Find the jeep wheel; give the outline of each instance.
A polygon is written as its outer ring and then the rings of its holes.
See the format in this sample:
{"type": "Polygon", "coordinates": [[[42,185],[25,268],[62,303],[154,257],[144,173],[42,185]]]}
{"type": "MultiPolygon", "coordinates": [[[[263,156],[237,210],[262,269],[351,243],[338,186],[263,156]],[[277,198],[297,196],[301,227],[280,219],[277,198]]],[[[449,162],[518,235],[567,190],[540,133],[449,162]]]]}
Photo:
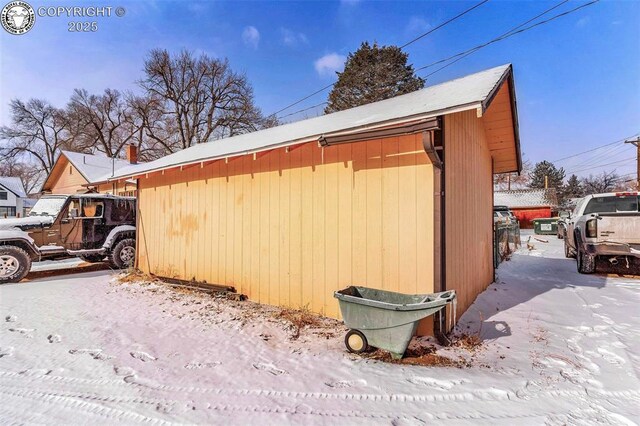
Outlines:
{"type": "Polygon", "coordinates": [[[81,259],[86,262],[91,263],[95,263],[102,262],[105,258],[105,256],[103,255],[87,255],[83,256],[80,256],[81,259]]]}
{"type": "Polygon", "coordinates": [[[579,273],[586,274],[591,274],[595,272],[595,256],[584,253],[578,248],[576,256],[577,262],[577,269],[579,273]]]}
{"type": "Polygon", "coordinates": [[[109,258],[110,262],[112,266],[119,269],[123,269],[131,267],[134,265],[135,257],[135,240],[131,238],[127,238],[122,240],[117,243],[113,249],[109,258]]]}
{"type": "Polygon", "coordinates": [[[11,246],[0,246],[0,284],[9,283],[16,283],[23,279],[28,273],[31,267],[31,259],[27,252],[19,247],[11,246]]]}
{"type": "Polygon", "coordinates": [[[573,250],[569,247],[567,238],[564,238],[564,245],[565,257],[568,258],[575,258],[576,256],[573,250]]]}

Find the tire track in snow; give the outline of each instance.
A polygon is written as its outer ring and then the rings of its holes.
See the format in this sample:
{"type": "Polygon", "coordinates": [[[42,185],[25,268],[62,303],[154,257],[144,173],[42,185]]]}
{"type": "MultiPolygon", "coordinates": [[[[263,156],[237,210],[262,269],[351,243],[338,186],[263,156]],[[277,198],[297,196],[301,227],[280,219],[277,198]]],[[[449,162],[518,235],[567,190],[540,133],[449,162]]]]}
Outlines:
{"type": "MultiPolygon", "coordinates": [[[[133,385],[165,392],[196,393],[235,396],[254,396],[274,398],[279,398],[341,400],[369,401],[374,402],[413,402],[422,403],[449,402],[488,401],[504,401],[508,400],[519,401],[527,399],[521,394],[517,391],[507,391],[496,388],[455,393],[437,394],[374,394],[337,393],[317,392],[283,391],[274,390],[185,387],[155,384],[136,378],[129,381],[133,385]]],[[[603,398],[609,397],[631,399],[640,398],[640,391],[635,390],[621,391],[595,391],[590,394],[587,389],[583,388],[579,390],[552,390],[537,392],[525,392],[528,399],[549,397],[556,398],[573,398],[583,396],[593,396],[598,395],[603,398]]]]}
{"type": "MultiPolygon", "coordinates": [[[[228,413],[261,414],[274,414],[314,416],[340,418],[377,419],[408,420],[414,420],[420,418],[427,420],[510,420],[540,418],[551,415],[552,416],[566,415],[567,413],[507,414],[487,414],[476,412],[465,415],[454,415],[450,413],[435,414],[425,413],[410,417],[391,413],[362,412],[357,410],[315,409],[300,403],[295,407],[285,407],[269,405],[257,405],[253,404],[245,405],[219,403],[214,405],[210,405],[202,409],[228,413]]],[[[98,399],[108,402],[137,402],[138,398],[103,397],[98,399]]],[[[68,395],[60,395],[53,393],[38,392],[53,397],[65,397],[68,395]]],[[[150,419],[151,423],[170,423],[157,419],[150,419]]],[[[148,400],[143,403],[153,403],[158,402],[148,400]]],[[[90,414],[101,414],[91,411],[86,411],[90,414]]],[[[13,413],[18,419],[20,413],[13,413]]],[[[75,408],[67,405],[63,408],[75,408]]]]}
{"type": "Polygon", "coordinates": [[[42,376],[25,376],[24,374],[16,372],[0,371],[0,378],[5,377],[9,378],[30,379],[34,380],[36,379],[56,382],[69,383],[81,383],[99,385],[117,385],[123,383],[121,379],[117,380],[113,379],[90,379],[73,377],[48,375],[42,376]]]}
{"type": "Polygon", "coordinates": [[[484,401],[521,401],[533,398],[572,398],[584,396],[603,399],[610,398],[640,400],[640,391],[636,390],[613,391],[582,389],[578,390],[516,391],[509,391],[494,389],[442,394],[370,394],[288,391],[253,389],[208,388],[161,385],[133,376],[128,376],[123,380],[105,380],[85,379],[57,376],[32,376],[26,377],[18,373],[0,372],[0,376],[10,377],[16,379],[26,379],[30,381],[40,380],[73,384],[98,385],[116,385],[120,387],[127,387],[134,386],[138,388],[166,392],[213,394],[223,396],[247,396],[309,400],[330,400],[382,402],[413,402],[420,403],[484,401]]]}
{"type": "Polygon", "coordinates": [[[31,390],[17,390],[7,389],[0,385],[0,393],[3,394],[35,401],[48,403],[60,407],[70,409],[77,409],[112,420],[122,421],[127,420],[153,424],[168,425],[172,423],[163,420],[142,415],[134,412],[117,409],[86,401],[79,401],[73,398],[50,393],[31,390]]]}

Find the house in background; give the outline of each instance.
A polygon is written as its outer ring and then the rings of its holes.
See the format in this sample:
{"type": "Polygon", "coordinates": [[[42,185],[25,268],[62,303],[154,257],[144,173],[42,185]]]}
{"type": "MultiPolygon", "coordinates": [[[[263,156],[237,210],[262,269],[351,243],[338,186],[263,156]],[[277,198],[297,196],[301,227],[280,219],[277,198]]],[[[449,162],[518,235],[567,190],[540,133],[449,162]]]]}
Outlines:
{"type": "Polygon", "coordinates": [[[515,215],[518,218],[521,228],[533,228],[532,220],[538,218],[549,218],[557,213],[558,203],[555,189],[532,189],[504,191],[496,191],[494,194],[494,205],[499,206],[507,206],[515,215]]]}
{"type": "Polygon", "coordinates": [[[15,217],[21,217],[25,216],[24,201],[28,198],[21,180],[17,177],[4,177],[0,176],[0,218],[15,217]]]}
{"type": "Polygon", "coordinates": [[[112,159],[102,155],[96,155],[67,151],[62,151],[42,187],[42,193],[63,194],[71,194],[92,191],[101,193],[125,196],[135,196],[136,184],[133,180],[118,182],[109,182],[108,180],[114,172],[132,164],[137,164],[137,147],[130,144],[127,148],[127,160],[112,159]]]}
{"type": "MultiPolygon", "coordinates": [[[[521,171],[521,164],[513,72],[508,64],[394,98],[264,130],[200,144],[149,163],[117,170],[115,180],[138,179],[137,265],[142,271],[160,276],[232,286],[256,302],[296,308],[305,307],[336,319],[341,314],[333,293],[352,284],[412,294],[456,289],[460,315],[493,280],[493,174],[521,171]]],[[[431,333],[438,324],[428,317],[418,330],[422,334],[431,333]]]]}

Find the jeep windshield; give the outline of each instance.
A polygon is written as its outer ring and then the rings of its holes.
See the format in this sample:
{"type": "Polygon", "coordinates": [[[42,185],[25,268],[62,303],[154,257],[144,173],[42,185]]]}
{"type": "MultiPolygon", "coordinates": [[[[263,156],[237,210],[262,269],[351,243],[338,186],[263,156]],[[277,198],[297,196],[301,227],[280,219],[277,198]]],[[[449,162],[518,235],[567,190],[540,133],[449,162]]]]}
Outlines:
{"type": "Polygon", "coordinates": [[[47,216],[56,217],[59,213],[64,205],[68,197],[41,197],[32,208],[28,216],[47,216]]]}

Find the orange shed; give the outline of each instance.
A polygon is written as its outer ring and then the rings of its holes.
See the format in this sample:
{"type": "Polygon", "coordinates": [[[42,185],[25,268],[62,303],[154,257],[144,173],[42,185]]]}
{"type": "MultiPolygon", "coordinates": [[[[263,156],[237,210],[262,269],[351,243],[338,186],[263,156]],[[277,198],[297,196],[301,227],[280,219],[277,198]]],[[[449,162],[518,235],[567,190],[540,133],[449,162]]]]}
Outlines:
{"type": "Polygon", "coordinates": [[[128,161],[119,159],[112,159],[104,155],[97,155],[63,150],[56,160],[42,187],[42,193],[65,194],[83,193],[92,190],[101,193],[125,196],[134,196],[136,188],[136,182],[132,180],[126,180],[109,182],[108,178],[112,177],[115,171],[132,164],[128,161]]]}
{"type": "Polygon", "coordinates": [[[305,307],[336,319],[340,313],[332,292],[353,284],[408,293],[427,293],[455,288],[459,298],[458,313],[463,312],[494,278],[492,241],[493,173],[520,171],[521,163],[512,65],[504,65],[397,97],[327,115],[198,145],[143,165],[125,167],[116,172],[116,179],[137,178],[139,203],[137,265],[142,271],[160,276],[232,286],[257,302],[296,308],[305,307]]]}

